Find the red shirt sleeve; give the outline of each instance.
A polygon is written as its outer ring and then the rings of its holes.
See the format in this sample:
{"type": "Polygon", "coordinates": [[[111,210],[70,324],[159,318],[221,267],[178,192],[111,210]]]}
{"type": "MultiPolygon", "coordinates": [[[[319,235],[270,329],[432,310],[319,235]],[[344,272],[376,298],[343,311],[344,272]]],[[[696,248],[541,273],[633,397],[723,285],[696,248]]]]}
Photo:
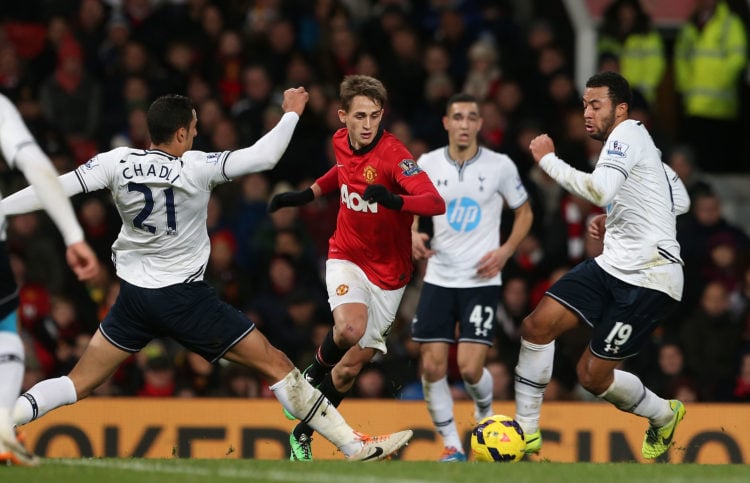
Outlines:
{"type": "Polygon", "coordinates": [[[325,195],[339,189],[338,178],[338,168],[335,164],[330,170],[316,180],[315,183],[318,184],[321,189],[323,195],[325,195]]]}

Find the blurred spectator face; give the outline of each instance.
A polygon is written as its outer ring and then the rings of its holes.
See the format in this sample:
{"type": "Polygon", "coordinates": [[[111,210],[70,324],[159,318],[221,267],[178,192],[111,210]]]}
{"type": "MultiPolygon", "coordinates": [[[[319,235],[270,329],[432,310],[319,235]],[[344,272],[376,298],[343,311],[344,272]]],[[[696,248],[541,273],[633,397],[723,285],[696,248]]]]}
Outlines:
{"type": "Polygon", "coordinates": [[[412,140],[412,133],[409,124],[403,121],[396,121],[389,126],[389,131],[399,139],[402,143],[407,144],[412,140]]]}
{"type": "Polygon", "coordinates": [[[195,103],[199,103],[211,97],[212,93],[211,88],[205,79],[199,75],[193,75],[189,77],[187,89],[188,97],[194,100],[195,103]]]}
{"type": "Polygon", "coordinates": [[[281,20],[280,21],[274,22],[270,28],[268,36],[269,47],[274,52],[284,54],[293,50],[295,41],[295,33],[292,25],[289,21],[281,20]]]}
{"type": "Polygon", "coordinates": [[[333,30],[331,42],[331,50],[335,58],[344,63],[348,63],[354,56],[358,47],[358,43],[357,39],[351,30],[347,28],[333,30]]]}
{"type": "Polygon", "coordinates": [[[86,200],[81,206],[80,213],[81,221],[84,226],[91,227],[101,226],[101,225],[106,223],[106,209],[102,200],[93,197],[86,200]]]}
{"type": "Polygon", "coordinates": [[[105,18],[105,14],[103,6],[100,0],[83,0],[80,5],[78,15],[80,26],[85,30],[93,30],[97,27],[102,24],[105,18]]]}
{"type": "Polygon", "coordinates": [[[301,55],[294,55],[292,57],[287,65],[286,74],[287,85],[298,86],[307,86],[312,82],[313,74],[311,67],[307,61],[301,55]]]}
{"type": "Polygon", "coordinates": [[[450,64],[450,59],[448,54],[444,47],[434,44],[432,44],[425,49],[423,60],[423,66],[427,73],[429,75],[437,73],[446,73],[450,64]]]}
{"type": "Polygon", "coordinates": [[[424,89],[425,91],[424,95],[425,99],[431,103],[440,103],[448,99],[455,91],[451,78],[446,73],[437,73],[432,75],[426,80],[424,89]]]}
{"type": "Polygon", "coordinates": [[[464,35],[465,25],[460,13],[451,9],[446,9],[442,14],[440,18],[440,30],[445,39],[451,42],[456,42],[464,35]]]}
{"type": "Polygon", "coordinates": [[[366,75],[377,78],[379,76],[380,70],[378,62],[376,58],[372,54],[366,53],[359,56],[355,66],[355,70],[357,74],[366,75]]]}
{"type": "Polygon", "coordinates": [[[529,298],[528,288],[524,279],[516,277],[505,280],[503,284],[502,303],[506,310],[511,314],[520,314],[526,311],[529,298]]]}
{"type": "Polygon", "coordinates": [[[138,76],[130,76],[125,79],[125,84],[123,88],[123,95],[128,105],[140,104],[147,106],[149,100],[150,94],[149,86],[144,79],[138,76]]]}
{"type": "Polygon", "coordinates": [[[710,238],[708,242],[709,253],[712,262],[719,268],[730,268],[734,265],[737,258],[737,245],[732,235],[728,233],[718,233],[710,238]]]}
{"type": "Polygon", "coordinates": [[[191,67],[193,60],[194,54],[189,45],[183,42],[174,42],[169,45],[167,52],[167,63],[178,72],[187,72],[191,67]]]}
{"type": "Polygon", "coordinates": [[[122,60],[123,65],[126,72],[135,73],[144,73],[146,70],[148,59],[148,55],[143,45],[132,41],[127,43],[124,49],[122,60]]]}
{"type": "Polygon", "coordinates": [[[200,103],[198,113],[199,125],[203,133],[211,134],[214,130],[216,126],[224,117],[223,110],[219,101],[214,98],[209,98],[200,103]]]}
{"type": "Polygon", "coordinates": [[[270,95],[272,90],[272,85],[269,77],[265,69],[259,66],[253,66],[246,69],[243,78],[243,88],[245,93],[251,100],[264,102],[270,95]]]}
{"type": "Polygon", "coordinates": [[[48,25],[47,37],[50,42],[54,45],[60,45],[64,37],[69,34],[69,26],[67,21],[64,17],[56,16],[51,18],[48,25]]]}
{"type": "Polygon", "coordinates": [[[303,249],[299,239],[290,231],[281,231],[276,234],[274,248],[274,254],[287,255],[296,259],[301,256],[303,249]]]}
{"type": "Polygon", "coordinates": [[[371,368],[369,369],[365,369],[357,378],[355,383],[357,388],[357,393],[363,398],[382,398],[385,394],[386,383],[385,378],[381,371],[371,368]]]}
{"type": "Polygon", "coordinates": [[[691,153],[685,149],[674,149],[669,158],[669,164],[683,182],[690,179],[694,172],[694,164],[691,153]]]}
{"type": "Polygon", "coordinates": [[[269,198],[269,183],[267,178],[261,174],[257,173],[252,173],[241,178],[241,188],[243,199],[250,201],[256,201],[265,203],[269,198]]]}
{"type": "Polygon", "coordinates": [[[224,28],[224,20],[220,9],[216,5],[209,4],[202,9],[201,18],[201,25],[203,30],[210,38],[215,39],[219,37],[224,28]]]}
{"type": "Polygon", "coordinates": [[[710,282],[704,289],[701,299],[701,306],[707,315],[712,317],[716,317],[726,313],[729,307],[729,296],[724,286],[718,282],[710,282]]]}
{"type": "Polygon", "coordinates": [[[513,81],[503,81],[500,85],[497,93],[495,97],[495,101],[502,112],[507,114],[515,112],[523,101],[523,93],[518,83],[513,81]]]}
{"type": "Polygon", "coordinates": [[[550,45],[554,42],[554,34],[551,27],[547,21],[540,20],[533,23],[529,29],[527,35],[527,42],[530,48],[535,51],[539,51],[544,47],[550,45]]]}
{"type": "Polygon", "coordinates": [[[658,362],[662,373],[672,376],[680,374],[683,369],[683,353],[679,346],[675,344],[665,344],[659,349],[658,362]]]}
{"type": "Polygon", "coordinates": [[[234,123],[230,119],[222,118],[217,123],[211,136],[212,146],[217,151],[230,151],[238,149],[238,135],[234,123]]]}
{"type": "Polygon", "coordinates": [[[269,275],[272,287],[276,293],[288,293],[293,289],[295,282],[295,272],[294,268],[290,262],[284,258],[280,257],[274,257],[271,262],[269,268],[269,275]]]}
{"type": "Polygon", "coordinates": [[[548,76],[565,66],[565,58],[561,49],[553,46],[549,46],[543,48],[540,54],[538,64],[538,70],[543,74],[548,76]]]}
{"type": "Polygon", "coordinates": [[[693,212],[696,219],[701,225],[708,226],[712,226],[719,222],[721,218],[721,205],[718,197],[710,193],[709,195],[697,196],[693,203],[693,212]]]}
{"type": "Polygon", "coordinates": [[[416,35],[413,31],[406,29],[397,29],[392,35],[391,40],[391,44],[394,54],[400,59],[407,61],[417,61],[419,57],[419,47],[416,35]]]}
{"type": "Polygon", "coordinates": [[[218,47],[220,56],[224,58],[232,58],[241,54],[242,50],[242,41],[239,34],[235,31],[230,30],[222,32],[219,42],[219,47],[218,47]]]}

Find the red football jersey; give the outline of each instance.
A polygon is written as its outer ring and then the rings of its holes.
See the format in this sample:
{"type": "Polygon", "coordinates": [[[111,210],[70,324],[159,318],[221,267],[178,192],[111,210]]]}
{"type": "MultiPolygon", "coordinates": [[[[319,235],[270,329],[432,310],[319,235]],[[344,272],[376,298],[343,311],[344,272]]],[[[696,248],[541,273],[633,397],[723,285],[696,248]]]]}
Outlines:
{"type": "Polygon", "coordinates": [[[329,242],[328,258],[349,260],[359,266],[371,282],[385,290],[393,290],[404,286],[410,279],[413,267],[411,256],[411,227],[414,215],[431,216],[444,213],[445,205],[426,173],[420,169],[407,149],[396,137],[382,129],[370,145],[355,151],[349,143],[348,130],[342,127],[333,135],[333,143],[337,165],[316,181],[324,193],[340,188],[340,203],[336,228],[329,242]],[[391,192],[402,196],[404,203],[401,210],[395,211],[373,203],[368,203],[361,197],[369,184],[381,184],[391,192]]]}

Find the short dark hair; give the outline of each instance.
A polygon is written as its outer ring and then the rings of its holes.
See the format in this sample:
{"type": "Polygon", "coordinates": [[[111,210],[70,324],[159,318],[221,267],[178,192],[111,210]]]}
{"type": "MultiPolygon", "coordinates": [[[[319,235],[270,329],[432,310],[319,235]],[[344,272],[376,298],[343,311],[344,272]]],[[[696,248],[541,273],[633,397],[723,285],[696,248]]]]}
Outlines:
{"type": "Polygon", "coordinates": [[[344,78],[340,85],[340,95],[341,107],[344,111],[348,111],[351,106],[352,99],[357,96],[366,96],[382,108],[385,104],[387,100],[387,91],[381,81],[370,76],[362,75],[349,75],[344,78]]]}
{"type": "Polygon", "coordinates": [[[595,74],[589,78],[586,84],[586,88],[608,87],[609,92],[608,96],[611,100],[614,106],[622,103],[626,103],[629,109],[632,103],[632,92],[628,81],[621,75],[615,72],[610,71],[606,71],[595,74]]]}
{"type": "Polygon", "coordinates": [[[445,112],[448,113],[452,104],[459,103],[474,103],[479,104],[477,98],[471,94],[465,93],[456,93],[447,100],[446,105],[445,112]]]}
{"type": "Polygon", "coordinates": [[[158,98],[152,103],[147,112],[147,124],[152,144],[163,144],[169,142],[176,131],[182,128],[189,129],[193,118],[194,105],[188,97],[172,94],[162,96],[158,98]]]}

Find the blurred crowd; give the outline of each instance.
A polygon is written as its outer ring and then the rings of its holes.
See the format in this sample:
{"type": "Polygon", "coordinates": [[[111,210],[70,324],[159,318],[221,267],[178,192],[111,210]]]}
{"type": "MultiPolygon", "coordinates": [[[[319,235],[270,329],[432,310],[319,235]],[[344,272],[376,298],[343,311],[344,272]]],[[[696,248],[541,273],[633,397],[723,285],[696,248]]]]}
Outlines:
{"type": "MultiPolygon", "coordinates": [[[[165,93],[184,93],[194,100],[199,119],[195,150],[228,151],[252,144],[280,119],[280,95],[284,88],[305,85],[311,97],[287,152],[273,171],[243,177],[214,191],[207,215],[212,251],[205,277],[225,300],[248,314],[272,342],[304,369],[332,323],[322,276],[328,238],[335,227],[338,197],[321,198],[306,206],[267,214],[266,205],[272,193],[306,187],[333,163],[330,136],[339,127],[337,87],[344,75],[358,73],[381,78],[390,92],[384,123],[416,157],[448,142],[441,121],[445,101],[455,92],[470,92],[481,100],[483,146],[508,154],[517,165],[533,203],[536,223],[503,273],[502,302],[497,308],[498,338],[489,361],[497,400],[512,399],[520,324],[555,279],[580,260],[598,254],[602,247],[585,236],[587,221],[603,210],[567,193],[535,166],[528,150],[529,141],[540,132],[551,133],[561,157],[579,169],[590,171],[601,147],[586,136],[574,73],[573,33],[565,18],[563,2],[530,2],[525,18],[510,0],[29,0],[4,3],[0,17],[0,91],[16,103],[26,122],[60,172],[70,171],[97,152],[120,146],[149,147],[144,113],[153,99],[165,93]]],[[[686,267],[686,290],[680,309],[655,333],[648,348],[624,365],[660,395],[685,401],[750,401],[750,238],[723,217],[721,195],[703,173],[749,173],[747,90],[747,2],[698,0],[695,13],[669,36],[656,29],[637,0],[614,0],[605,13],[598,42],[597,68],[621,71],[637,90],[631,116],[646,122],[665,156],[691,191],[692,211],[678,219],[678,234],[686,267]],[[725,59],[715,65],[700,57],[711,42],[720,42],[725,59]],[[718,22],[724,36],[711,35],[718,22]]],[[[69,371],[119,291],[109,251],[121,223],[107,193],[76,196],[74,203],[87,238],[107,269],[97,281],[81,286],[65,266],[63,242],[43,212],[11,217],[6,227],[13,268],[21,289],[20,321],[27,348],[26,386],[69,371]]],[[[157,340],[129,360],[97,393],[103,395],[273,397],[266,384],[253,373],[232,364],[211,364],[168,341],[157,340]]],[[[373,361],[357,380],[355,397],[422,398],[417,360],[418,348],[408,335],[424,267],[417,264],[415,278],[407,288],[386,355],[373,361]]],[[[554,376],[545,399],[590,399],[575,381],[575,364],[587,341],[585,326],[558,340],[554,376]]],[[[23,177],[3,166],[0,170],[0,190],[8,195],[23,186],[23,177]]],[[[461,384],[454,384],[454,398],[466,397],[461,384]]],[[[454,359],[450,379],[460,382],[454,359]]],[[[511,211],[503,216],[504,228],[512,222],[511,211]]]]}

